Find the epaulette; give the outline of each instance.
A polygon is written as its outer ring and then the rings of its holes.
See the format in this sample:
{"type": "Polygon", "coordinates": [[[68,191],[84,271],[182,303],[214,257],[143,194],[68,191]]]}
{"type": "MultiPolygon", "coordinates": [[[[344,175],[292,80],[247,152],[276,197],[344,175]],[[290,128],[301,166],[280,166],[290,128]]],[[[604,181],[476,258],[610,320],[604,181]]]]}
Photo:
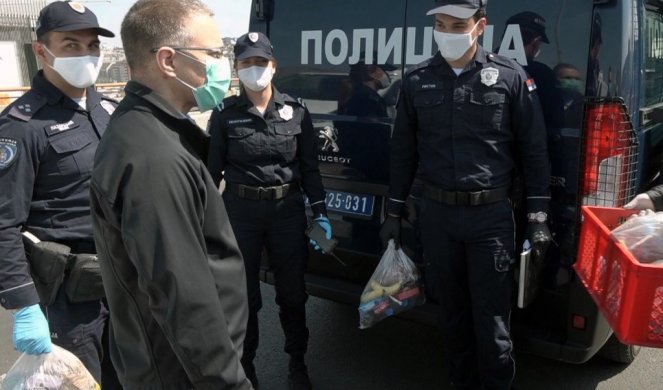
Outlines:
{"type": "Polygon", "coordinates": [[[47,102],[46,98],[31,91],[28,91],[9,106],[2,112],[2,116],[6,115],[14,119],[25,122],[28,122],[47,102]]]}
{"type": "Polygon", "coordinates": [[[239,95],[234,95],[223,99],[223,101],[219,104],[218,109],[219,111],[223,111],[225,109],[232,107],[236,105],[240,99],[239,95]]]}
{"type": "Polygon", "coordinates": [[[306,104],[305,103],[301,97],[295,98],[285,93],[282,93],[282,95],[284,102],[289,103],[293,103],[301,106],[302,107],[306,108],[306,104]]]}
{"type": "Polygon", "coordinates": [[[486,52],[486,57],[488,61],[491,61],[503,66],[516,70],[520,69],[520,65],[514,60],[513,59],[490,52],[486,52]]]}
{"type": "Polygon", "coordinates": [[[406,69],[405,75],[406,77],[410,75],[412,73],[419,70],[427,67],[430,66],[435,57],[433,56],[418,64],[412,66],[406,69]]]}

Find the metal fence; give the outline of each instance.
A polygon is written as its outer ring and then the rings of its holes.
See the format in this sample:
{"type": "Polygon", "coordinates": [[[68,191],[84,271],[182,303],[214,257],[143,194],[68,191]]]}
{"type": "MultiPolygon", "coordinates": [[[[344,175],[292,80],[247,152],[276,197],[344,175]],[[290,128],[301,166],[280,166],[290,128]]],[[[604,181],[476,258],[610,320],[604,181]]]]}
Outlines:
{"type": "Polygon", "coordinates": [[[0,0],[0,41],[13,42],[16,44],[16,55],[19,69],[21,76],[20,85],[26,86],[30,85],[30,80],[31,76],[37,69],[37,64],[31,49],[31,43],[36,37],[33,30],[35,26],[40,10],[47,4],[47,0],[0,0]]]}

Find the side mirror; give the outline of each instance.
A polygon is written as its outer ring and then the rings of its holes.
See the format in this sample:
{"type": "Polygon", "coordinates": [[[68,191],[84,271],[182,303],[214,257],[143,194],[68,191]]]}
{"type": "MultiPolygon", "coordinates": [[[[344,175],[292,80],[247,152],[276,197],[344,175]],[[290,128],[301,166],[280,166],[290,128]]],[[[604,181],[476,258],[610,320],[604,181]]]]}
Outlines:
{"type": "Polygon", "coordinates": [[[275,0],[256,0],[255,5],[256,20],[265,21],[271,22],[274,17],[274,4],[275,0]]]}

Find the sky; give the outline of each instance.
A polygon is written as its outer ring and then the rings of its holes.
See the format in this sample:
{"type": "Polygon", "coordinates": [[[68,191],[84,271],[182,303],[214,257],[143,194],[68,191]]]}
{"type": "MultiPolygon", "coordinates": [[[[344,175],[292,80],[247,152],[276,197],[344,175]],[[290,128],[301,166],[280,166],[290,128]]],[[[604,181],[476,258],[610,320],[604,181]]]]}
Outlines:
{"type": "MultiPolygon", "coordinates": [[[[203,0],[214,12],[223,37],[236,37],[248,31],[249,15],[251,4],[251,0],[203,0]]],[[[100,26],[108,29],[116,34],[116,38],[108,38],[100,37],[102,44],[110,46],[121,46],[120,31],[121,22],[126,13],[135,0],[78,0],[93,11],[97,15],[100,26]]]]}

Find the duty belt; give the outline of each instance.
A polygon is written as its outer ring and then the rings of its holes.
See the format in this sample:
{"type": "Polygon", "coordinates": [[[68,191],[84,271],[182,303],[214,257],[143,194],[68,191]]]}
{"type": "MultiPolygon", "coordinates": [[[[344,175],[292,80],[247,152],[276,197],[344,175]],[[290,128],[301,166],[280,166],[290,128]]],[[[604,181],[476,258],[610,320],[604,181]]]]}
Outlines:
{"type": "Polygon", "coordinates": [[[449,205],[470,206],[475,206],[498,202],[507,199],[510,192],[508,188],[500,188],[466,192],[458,191],[447,191],[425,184],[423,194],[426,198],[449,205]]]}
{"type": "Polygon", "coordinates": [[[264,187],[258,185],[258,187],[232,183],[226,183],[226,188],[234,194],[242,198],[253,200],[278,200],[284,198],[293,192],[299,190],[299,183],[294,182],[281,185],[264,187]]]}

